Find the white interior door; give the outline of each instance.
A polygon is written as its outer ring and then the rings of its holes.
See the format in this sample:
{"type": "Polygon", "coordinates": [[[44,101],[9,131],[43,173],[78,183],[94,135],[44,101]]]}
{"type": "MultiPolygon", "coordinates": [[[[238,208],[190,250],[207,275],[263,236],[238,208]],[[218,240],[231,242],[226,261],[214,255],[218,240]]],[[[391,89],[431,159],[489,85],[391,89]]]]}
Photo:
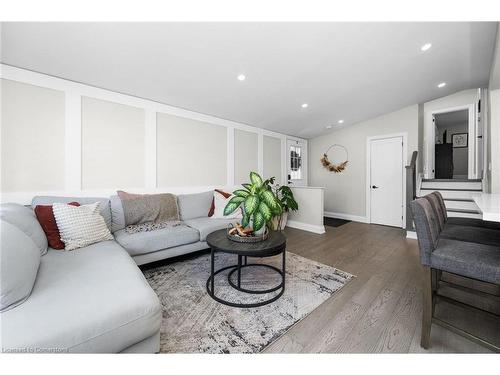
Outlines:
{"type": "Polygon", "coordinates": [[[369,183],[370,199],[370,219],[371,223],[400,227],[403,227],[403,137],[399,136],[389,138],[370,140],[370,179],[369,183]]]}
{"type": "Polygon", "coordinates": [[[305,142],[294,140],[287,139],[287,144],[286,150],[287,160],[287,179],[289,185],[298,186],[307,186],[307,151],[305,142]]]}

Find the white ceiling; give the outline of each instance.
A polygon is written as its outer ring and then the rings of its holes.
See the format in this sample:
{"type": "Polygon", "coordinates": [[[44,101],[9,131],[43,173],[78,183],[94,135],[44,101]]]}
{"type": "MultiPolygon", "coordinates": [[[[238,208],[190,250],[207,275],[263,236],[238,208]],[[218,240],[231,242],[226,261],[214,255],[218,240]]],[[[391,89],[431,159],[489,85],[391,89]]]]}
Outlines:
{"type": "Polygon", "coordinates": [[[309,138],[328,132],[324,126],[335,125],[340,118],[348,125],[413,104],[430,100],[461,90],[487,85],[493,52],[496,23],[463,23],[2,23],[2,59],[4,63],[228,119],[288,134],[309,138]],[[425,53],[419,49],[426,42],[432,43],[432,48],[425,53]],[[248,78],[242,83],[235,78],[242,73],[248,78]],[[435,87],[442,80],[448,84],[442,90],[435,87]],[[301,109],[301,103],[309,103],[309,108],[301,109]]]}

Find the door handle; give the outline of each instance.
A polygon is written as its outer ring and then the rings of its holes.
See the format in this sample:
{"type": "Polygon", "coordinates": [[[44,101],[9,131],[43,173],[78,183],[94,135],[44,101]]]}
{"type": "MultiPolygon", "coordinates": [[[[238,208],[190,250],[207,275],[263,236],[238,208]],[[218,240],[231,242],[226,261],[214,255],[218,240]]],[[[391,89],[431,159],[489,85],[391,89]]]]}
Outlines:
{"type": "Polygon", "coordinates": [[[372,189],[377,189],[378,187],[379,186],[373,185],[372,184],[372,189]]]}

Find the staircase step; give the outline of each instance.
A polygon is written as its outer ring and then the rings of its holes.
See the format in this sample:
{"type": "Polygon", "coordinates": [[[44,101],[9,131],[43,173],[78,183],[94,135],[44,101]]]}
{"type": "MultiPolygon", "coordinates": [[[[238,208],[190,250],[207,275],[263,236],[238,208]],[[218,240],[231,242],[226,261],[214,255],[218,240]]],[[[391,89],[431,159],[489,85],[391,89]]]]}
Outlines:
{"type": "Polygon", "coordinates": [[[482,182],[482,180],[480,179],[422,179],[422,182],[482,182]]]}
{"type": "Polygon", "coordinates": [[[449,208],[447,207],[446,211],[449,212],[461,213],[468,214],[481,214],[481,212],[477,210],[468,209],[456,208],[449,208]]]}
{"type": "Polygon", "coordinates": [[[432,187],[422,187],[421,190],[426,190],[433,191],[437,190],[442,191],[465,191],[478,192],[482,192],[482,189],[477,189],[459,188],[461,189],[455,188],[448,188],[436,187],[438,188],[432,187]]]}
{"type": "Polygon", "coordinates": [[[473,180],[461,179],[451,180],[453,179],[423,179],[421,186],[422,189],[449,190],[455,190],[462,191],[460,190],[481,191],[482,189],[482,180],[478,179],[473,180]]]}
{"type": "Polygon", "coordinates": [[[473,200],[468,200],[462,199],[464,200],[445,200],[444,202],[447,209],[447,210],[458,209],[471,210],[478,211],[478,208],[476,204],[473,200]]]}
{"type": "Polygon", "coordinates": [[[418,192],[417,190],[418,195],[420,196],[424,196],[433,192],[434,191],[439,191],[443,197],[444,200],[453,199],[468,200],[472,200],[472,197],[478,193],[479,192],[467,190],[462,191],[450,190],[434,189],[436,190],[426,190],[422,189],[418,192]]]}
{"type": "Polygon", "coordinates": [[[461,217],[478,219],[482,219],[482,214],[471,213],[455,212],[448,212],[447,215],[449,217],[461,217]]]}

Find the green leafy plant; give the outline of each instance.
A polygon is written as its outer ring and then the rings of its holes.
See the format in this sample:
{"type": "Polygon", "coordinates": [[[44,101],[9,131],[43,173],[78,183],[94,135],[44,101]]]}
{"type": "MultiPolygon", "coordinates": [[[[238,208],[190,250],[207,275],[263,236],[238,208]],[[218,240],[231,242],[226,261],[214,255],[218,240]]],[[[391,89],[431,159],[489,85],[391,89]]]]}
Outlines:
{"type": "Polygon", "coordinates": [[[279,202],[283,212],[279,215],[277,215],[273,223],[275,230],[282,230],[282,226],[283,220],[286,220],[285,213],[298,210],[298,204],[295,199],[292,191],[289,186],[284,185],[282,186],[277,186],[275,189],[275,194],[279,202]]]}
{"type": "Polygon", "coordinates": [[[224,215],[228,215],[232,213],[240,207],[242,207],[243,217],[241,223],[242,227],[248,227],[251,222],[254,231],[258,231],[265,225],[271,223],[272,218],[282,214],[283,210],[280,201],[272,190],[272,185],[275,179],[274,177],[263,181],[261,177],[257,172],[250,172],[250,183],[242,184],[243,189],[238,189],[233,192],[234,197],[228,202],[224,210],[224,215]]]}
{"type": "Polygon", "coordinates": [[[284,212],[293,211],[297,211],[298,209],[298,204],[295,199],[292,191],[289,186],[284,185],[279,187],[278,187],[276,191],[276,195],[280,202],[282,208],[284,212]]]}

